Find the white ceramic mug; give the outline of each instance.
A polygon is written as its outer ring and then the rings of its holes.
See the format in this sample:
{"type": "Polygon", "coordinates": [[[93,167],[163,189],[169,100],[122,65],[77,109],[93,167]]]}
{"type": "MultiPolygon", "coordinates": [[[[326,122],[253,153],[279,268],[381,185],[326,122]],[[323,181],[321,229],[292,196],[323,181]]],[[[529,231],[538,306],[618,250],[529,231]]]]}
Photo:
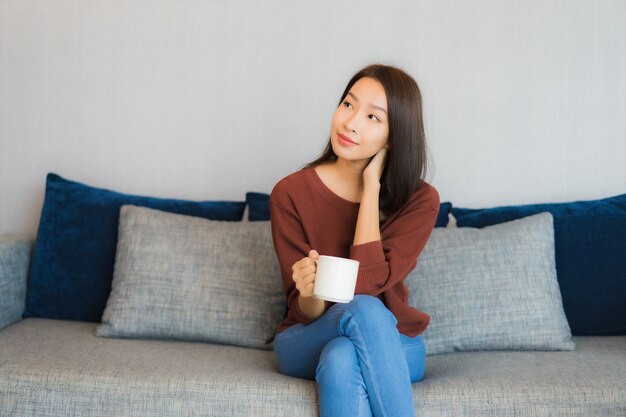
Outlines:
{"type": "Polygon", "coordinates": [[[359,261],[350,259],[330,256],[320,255],[317,264],[316,276],[314,286],[314,295],[318,298],[329,301],[341,303],[347,303],[353,300],[358,273],[359,261]]]}

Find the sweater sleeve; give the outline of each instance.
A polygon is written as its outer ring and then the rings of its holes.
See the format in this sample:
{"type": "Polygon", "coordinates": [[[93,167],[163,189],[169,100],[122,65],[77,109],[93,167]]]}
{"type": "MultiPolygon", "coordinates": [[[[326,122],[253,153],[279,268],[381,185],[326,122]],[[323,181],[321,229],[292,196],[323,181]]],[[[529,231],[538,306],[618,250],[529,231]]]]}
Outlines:
{"type": "MultiPolygon", "coordinates": [[[[314,321],[302,312],[297,302],[299,293],[292,278],[292,267],[294,263],[307,256],[311,248],[296,211],[288,202],[288,196],[281,190],[275,188],[270,197],[270,214],[272,233],[274,245],[280,267],[287,304],[290,313],[295,319],[304,324],[308,324],[314,321]]],[[[325,310],[330,306],[325,302],[325,310]]]]}
{"type": "Polygon", "coordinates": [[[381,240],[355,245],[350,248],[350,257],[360,262],[356,288],[355,293],[360,294],[367,294],[376,296],[396,285],[403,280],[416,266],[418,257],[430,237],[438,215],[440,201],[438,193],[434,187],[427,185],[426,191],[411,199],[407,204],[385,227],[381,232],[381,240]]]}

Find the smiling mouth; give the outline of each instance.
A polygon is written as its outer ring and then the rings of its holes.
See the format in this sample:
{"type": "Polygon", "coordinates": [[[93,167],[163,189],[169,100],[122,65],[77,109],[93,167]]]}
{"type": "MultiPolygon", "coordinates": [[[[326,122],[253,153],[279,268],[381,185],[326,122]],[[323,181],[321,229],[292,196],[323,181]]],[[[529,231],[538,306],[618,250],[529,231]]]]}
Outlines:
{"type": "Polygon", "coordinates": [[[351,144],[357,145],[359,144],[355,142],[346,136],[342,135],[343,134],[338,134],[338,136],[342,141],[347,142],[351,144]]]}

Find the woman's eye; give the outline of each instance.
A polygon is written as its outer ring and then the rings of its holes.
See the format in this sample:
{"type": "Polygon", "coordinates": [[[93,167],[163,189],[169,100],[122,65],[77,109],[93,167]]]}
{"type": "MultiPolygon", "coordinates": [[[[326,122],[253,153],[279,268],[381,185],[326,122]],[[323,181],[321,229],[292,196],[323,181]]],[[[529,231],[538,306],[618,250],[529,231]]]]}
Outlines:
{"type": "Polygon", "coordinates": [[[378,122],[380,121],[375,115],[371,114],[370,116],[369,114],[369,117],[378,122]]]}
{"type": "Polygon", "coordinates": [[[349,101],[345,101],[342,103],[346,106],[345,107],[349,108],[352,107],[351,103],[347,102],[349,101]]]}

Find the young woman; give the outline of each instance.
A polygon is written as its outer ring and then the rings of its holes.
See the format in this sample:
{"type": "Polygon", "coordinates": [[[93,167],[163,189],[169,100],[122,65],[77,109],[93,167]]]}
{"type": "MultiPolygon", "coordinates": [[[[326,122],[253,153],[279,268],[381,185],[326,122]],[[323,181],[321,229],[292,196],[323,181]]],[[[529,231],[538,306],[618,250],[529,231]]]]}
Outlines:
{"type": "Polygon", "coordinates": [[[279,326],[275,340],[275,353],[281,372],[289,376],[317,380],[319,387],[321,416],[382,416],[401,417],[414,415],[411,383],[422,379],[425,365],[425,350],[421,334],[429,323],[430,316],[408,305],[408,290],[403,281],[413,268],[433,229],[439,209],[439,192],[424,180],[426,169],[426,144],[422,118],[421,94],[415,80],[398,68],[382,65],[371,65],[356,73],[346,87],[332,121],[329,141],[323,154],[316,160],[278,182],[271,193],[270,208],[273,239],[282,274],[288,307],[286,318],[279,326]],[[351,258],[360,262],[354,300],[349,303],[334,303],[318,299],[313,294],[317,259],[320,254],[351,258]]]}

